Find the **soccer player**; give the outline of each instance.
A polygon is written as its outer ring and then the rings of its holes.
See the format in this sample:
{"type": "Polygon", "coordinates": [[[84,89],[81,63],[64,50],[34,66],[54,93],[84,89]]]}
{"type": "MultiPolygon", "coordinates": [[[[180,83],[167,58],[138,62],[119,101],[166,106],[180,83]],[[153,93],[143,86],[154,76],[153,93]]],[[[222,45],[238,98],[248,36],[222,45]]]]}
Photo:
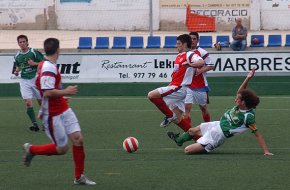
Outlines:
{"type": "Polygon", "coordinates": [[[185,154],[189,154],[204,153],[210,152],[214,150],[220,146],[229,138],[250,129],[255,136],[264,153],[265,157],[266,156],[274,155],[268,151],[266,143],[261,134],[258,130],[256,126],[255,115],[255,109],[259,102],[259,97],[255,95],[252,91],[246,88],[249,81],[254,75],[255,69],[249,72],[246,78],[238,90],[235,100],[235,106],[231,109],[225,112],[221,117],[220,121],[215,121],[211,122],[203,123],[196,127],[189,129],[188,132],[183,133],[181,136],[172,132],[167,133],[170,138],[175,141],[178,146],[182,146],[183,143],[192,139],[193,138],[198,138],[197,142],[190,145],[185,148],[185,154]]]}
{"type": "Polygon", "coordinates": [[[195,69],[194,67],[198,67],[203,66],[204,62],[200,56],[191,51],[191,38],[188,34],[184,34],[177,37],[177,49],[179,53],[176,58],[174,62],[174,69],[172,75],[172,79],[169,85],[165,87],[161,87],[149,92],[148,95],[149,100],[165,115],[165,119],[160,125],[161,127],[165,127],[169,125],[173,121],[181,128],[187,131],[191,126],[182,116],[185,110],[184,107],[184,99],[186,94],[187,86],[191,84],[195,69]]]}
{"type": "Polygon", "coordinates": [[[207,104],[209,103],[208,95],[209,89],[207,80],[206,76],[206,72],[211,70],[214,68],[214,64],[213,64],[209,54],[207,51],[197,45],[199,41],[199,34],[196,32],[192,32],[188,35],[190,35],[192,40],[191,49],[196,53],[201,56],[205,63],[203,67],[196,69],[195,75],[194,76],[192,82],[187,90],[187,94],[185,100],[185,118],[189,121],[187,122],[191,123],[191,112],[192,104],[196,104],[200,106],[199,107],[202,113],[202,117],[205,122],[209,122],[210,120],[210,114],[208,110],[207,104]]]}
{"type": "Polygon", "coordinates": [[[68,105],[64,96],[67,95],[73,95],[77,94],[77,86],[69,86],[65,89],[61,89],[61,76],[56,65],[59,55],[59,40],[55,38],[49,38],[44,41],[44,48],[46,55],[46,60],[39,65],[36,83],[42,94],[42,104],[41,109],[42,111],[40,116],[47,135],[52,141],[54,143],[39,145],[33,145],[29,143],[25,143],[23,147],[25,151],[24,156],[24,165],[29,166],[34,156],[39,155],[44,155],[48,156],[53,155],[61,155],[66,154],[69,148],[68,143],[69,138],[72,142],[72,151],[75,169],[75,174],[74,185],[95,185],[96,183],[88,179],[84,174],[84,167],[85,155],[83,143],[83,138],[78,120],[72,109],[68,105]]]}
{"type": "Polygon", "coordinates": [[[26,106],[27,110],[26,112],[30,119],[32,123],[32,125],[30,128],[31,131],[39,131],[39,128],[36,119],[32,101],[35,97],[37,100],[39,105],[41,105],[41,98],[39,92],[36,87],[35,84],[35,78],[37,70],[38,63],[42,61],[43,61],[44,57],[43,57],[42,53],[41,53],[35,49],[29,47],[28,39],[27,36],[23,35],[19,35],[17,38],[18,44],[20,48],[20,49],[15,56],[15,68],[16,66],[14,73],[16,76],[21,75],[20,84],[20,91],[23,99],[24,99],[26,106]]]}

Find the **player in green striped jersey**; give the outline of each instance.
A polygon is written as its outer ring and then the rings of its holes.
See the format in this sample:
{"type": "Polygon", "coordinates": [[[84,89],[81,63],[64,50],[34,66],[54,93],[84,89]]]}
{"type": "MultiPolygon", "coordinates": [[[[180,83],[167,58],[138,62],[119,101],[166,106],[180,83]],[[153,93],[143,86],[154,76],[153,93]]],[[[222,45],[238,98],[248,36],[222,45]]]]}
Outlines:
{"type": "Polygon", "coordinates": [[[180,136],[172,132],[167,133],[170,138],[175,141],[178,146],[182,146],[183,143],[192,139],[196,140],[196,143],[190,145],[185,148],[185,153],[188,154],[205,153],[210,152],[214,150],[225,142],[227,138],[229,138],[250,129],[255,136],[264,153],[265,156],[269,156],[273,155],[268,149],[265,141],[261,134],[258,130],[256,126],[255,115],[255,107],[260,103],[259,97],[255,95],[252,91],[246,88],[249,81],[254,75],[255,69],[251,70],[238,90],[235,101],[236,105],[231,109],[225,112],[221,117],[220,121],[215,121],[211,122],[203,123],[196,127],[189,129],[188,132],[184,133],[180,136]]]}
{"type": "Polygon", "coordinates": [[[22,97],[24,100],[26,105],[27,111],[26,111],[32,123],[30,130],[34,131],[38,131],[39,129],[36,119],[35,113],[33,107],[32,101],[35,97],[37,99],[39,106],[41,103],[41,98],[39,92],[36,87],[35,82],[35,78],[37,70],[37,67],[38,63],[44,60],[44,56],[38,51],[34,49],[29,47],[28,40],[27,36],[23,35],[19,35],[17,38],[18,46],[19,44],[20,49],[15,56],[15,71],[14,73],[17,77],[20,73],[21,78],[20,81],[20,90],[22,97]]]}

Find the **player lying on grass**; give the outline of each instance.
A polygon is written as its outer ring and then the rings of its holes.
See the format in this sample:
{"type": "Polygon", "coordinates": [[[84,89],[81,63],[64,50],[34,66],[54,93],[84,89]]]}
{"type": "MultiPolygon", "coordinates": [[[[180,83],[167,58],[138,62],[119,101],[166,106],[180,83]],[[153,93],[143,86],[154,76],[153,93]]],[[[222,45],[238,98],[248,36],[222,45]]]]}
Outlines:
{"type": "Polygon", "coordinates": [[[268,151],[266,143],[261,134],[258,130],[256,126],[255,115],[255,107],[260,103],[259,97],[255,95],[252,91],[246,88],[249,81],[254,75],[255,69],[249,72],[246,78],[238,90],[235,100],[236,105],[231,109],[225,112],[221,117],[220,121],[215,121],[211,122],[203,123],[196,127],[190,129],[186,132],[181,135],[170,132],[167,133],[170,138],[175,141],[178,146],[182,146],[184,142],[197,138],[196,143],[190,145],[185,148],[185,154],[207,153],[212,151],[223,144],[226,140],[226,139],[246,131],[249,128],[255,136],[264,153],[265,157],[266,156],[274,155],[268,151]]]}

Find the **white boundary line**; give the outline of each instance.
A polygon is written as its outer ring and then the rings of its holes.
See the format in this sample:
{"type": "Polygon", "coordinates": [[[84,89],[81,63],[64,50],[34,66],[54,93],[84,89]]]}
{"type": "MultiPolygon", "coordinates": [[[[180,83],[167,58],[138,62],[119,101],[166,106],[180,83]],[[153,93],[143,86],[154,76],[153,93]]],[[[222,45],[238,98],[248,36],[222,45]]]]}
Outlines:
{"type": "MultiPolygon", "coordinates": [[[[72,101],[73,99],[80,100],[136,100],[134,99],[139,100],[147,99],[147,97],[123,97],[120,96],[116,97],[72,97],[72,101]]],[[[276,98],[283,99],[290,99],[290,96],[260,96],[260,98],[265,99],[278,99],[276,98]]],[[[0,101],[13,101],[17,100],[22,101],[22,100],[19,96],[19,98],[14,97],[12,98],[6,98],[8,97],[2,98],[0,96],[0,101]]],[[[230,97],[233,97],[234,99],[234,96],[210,96],[211,99],[222,99],[230,97]]]]}
{"type": "MultiPolygon", "coordinates": [[[[166,148],[152,148],[154,149],[147,148],[145,149],[139,148],[138,151],[168,151],[183,150],[183,148],[182,147],[172,148],[168,148],[164,147],[166,148]]],[[[108,149],[102,148],[90,149],[86,149],[86,151],[93,151],[91,152],[98,151],[124,151],[122,147],[118,148],[113,148],[115,149],[109,148],[108,149]]],[[[223,149],[218,149],[221,150],[261,150],[261,148],[221,148],[223,149]]],[[[19,152],[24,150],[18,149],[11,149],[1,150],[0,148],[0,152],[19,152]]],[[[290,150],[290,148],[286,148],[287,147],[283,148],[269,148],[272,150],[290,150]]]]}
{"type": "MultiPolygon", "coordinates": [[[[159,110],[153,109],[148,109],[144,110],[140,109],[141,110],[135,109],[110,109],[106,110],[102,109],[78,109],[74,108],[75,111],[90,112],[123,112],[156,112],[159,110]]],[[[259,108],[256,110],[263,111],[289,111],[290,109],[290,108],[276,109],[259,108]]],[[[0,108],[0,113],[23,112],[23,110],[1,110],[0,108]]],[[[197,109],[193,109],[192,112],[199,112],[201,111],[197,109]]],[[[220,109],[209,109],[212,111],[219,111],[220,109]]],[[[220,108],[222,109],[224,108],[220,108]]]]}

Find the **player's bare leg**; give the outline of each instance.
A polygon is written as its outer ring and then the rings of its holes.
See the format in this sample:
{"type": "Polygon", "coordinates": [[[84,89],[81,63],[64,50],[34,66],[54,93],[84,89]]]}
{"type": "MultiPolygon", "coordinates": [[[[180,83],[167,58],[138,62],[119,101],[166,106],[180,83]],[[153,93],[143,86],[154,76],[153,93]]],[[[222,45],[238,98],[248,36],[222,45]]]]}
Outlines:
{"type": "Polygon", "coordinates": [[[208,110],[207,105],[199,105],[200,109],[202,113],[202,117],[205,122],[210,122],[210,114],[208,110]]]}
{"type": "Polygon", "coordinates": [[[185,113],[184,115],[185,119],[189,122],[187,123],[191,123],[191,114],[192,104],[190,103],[186,103],[185,106],[185,113]]]}
{"type": "Polygon", "coordinates": [[[192,144],[188,146],[184,149],[185,154],[193,154],[202,153],[206,153],[206,152],[204,148],[201,144],[197,143],[193,143],[195,144],[192,144]]]}

